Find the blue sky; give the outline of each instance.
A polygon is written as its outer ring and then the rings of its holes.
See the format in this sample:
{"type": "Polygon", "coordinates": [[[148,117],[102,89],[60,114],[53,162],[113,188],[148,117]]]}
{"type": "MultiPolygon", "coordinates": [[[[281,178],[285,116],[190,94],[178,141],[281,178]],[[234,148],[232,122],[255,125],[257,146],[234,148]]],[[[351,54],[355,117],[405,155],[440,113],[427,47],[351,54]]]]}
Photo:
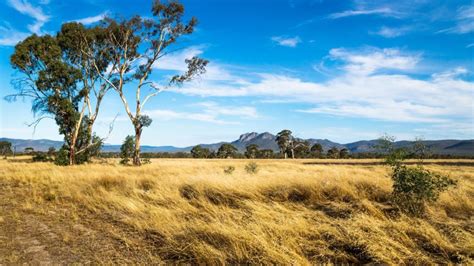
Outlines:
{"type": "MultiPolygon", "coordinates": [[[[187,16],[196,16],[200,22],[194,34],[180,41],[177,45],[180,49],[157,64],[152,78],[159,83],[168,74],[185,70],[184,59],[197,55],[210,60],[206,74],[193,82],[161,93],[150,101],[144,112],[153,118],[153,124],[143,132],[143,143],[149,145],[170,145],[181,146],[235,139],[242,133],[253,131],[275,133],[284,128],[291,129],[297,137],[326,138],[340,142],[349,142],[364,139],[373,139],[387,133],[402,139],[421,137],[428,139],[474,139],[474,61],[474,7],[471,1],[430,1],[418,0],[406,1],[258,0],[189,0],[184,2],[187,16]]],[[[62,139],[53,120],[46,119],[34,130],[26,125],[34,120],[29,100],[10,103],[3,100],[3,96],[14,93],[9,81],[16,75],[8,62],[16,43],[31,34],[54,34],[65,21],[78,21],[91,26],[105,15],[127,17],[133,15],[150,16],[151,1],[114,1],[4,0],[0,5],[0,109],[0,137],[62,139]]],[[[107,135],[109,124],[117,116],[113,131],[107,139],[107,143],[119,143],[133,131],[119,98],[114,91],[110,91],[102,107],[95,129],[100,136],[107,135]]],[[[128,96],[132,97],[134,87],[130,87],[128,96]]]]}

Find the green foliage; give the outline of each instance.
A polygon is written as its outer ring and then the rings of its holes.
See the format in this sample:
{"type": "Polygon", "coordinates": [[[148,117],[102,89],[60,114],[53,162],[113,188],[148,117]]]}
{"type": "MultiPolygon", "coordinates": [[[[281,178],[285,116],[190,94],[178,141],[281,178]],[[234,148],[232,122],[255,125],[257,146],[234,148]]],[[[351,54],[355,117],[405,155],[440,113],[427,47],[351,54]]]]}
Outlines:
{"type": "Polygon", "coordinates": [[[349,150],[345,148],[344,148],[340,150],[339,153],[339,158],[348,158],[349,156],[349,150]]]}
{"type": "Polygon", "coordinates": [[[123,143],[120,148],[120,158],[123,159],[119,162],[122,164],[127,165],[130,160],[130,158],[132,158],[134,153],[135,139],[133,136],[127,135],[123,143]]]}
{"type": "Polygon", "coordinates": [[[246,172],[250,174],[254,174],[258,172],[258,167],[257,163],[253,162],[248,162],[250,163],[246,164],[245,168],[246,172]]]}
{"type": "Polygon", "coordinates": [[[4,156],[6,159],[7,155],[13,154],[12,153],[12,144],[10,142],[6,141],[0,141],[0,155],[4,156]]]}
{"type": "Polygon", "coordinates": [[[267,159],[274,158],[274,154],[273,150],[269,149],[262,149],[264,150],[260,150],[258,154],[258,158],[267,159]]]}
{"type": "Polygon", "coordinates": [[[200,145],[196,145],[198,146],[194,146],[190,152],[191,152],[193,158],[209,158],[211,155],[210,149],[204,148],[200,145]]]}
{"type": "Polygon", "coordinates": [[[255,144],[249,144],[251,145],[247,145],[246,148],[245,154],[244,154],[246,158],[253,159],[257,158],[259,153],[259,146],[255,144]]]}
{"type": "Polygon", "coordinates": [[[42,152],[35,152],[33,157],[32,158],[33,162],[49,162],[54,161],[53,157],[48,153],[42,152]]]}
{"type": "Polygon", "coordinates": [[[317,158],[318,158],[322,157],[323,149],[322,145],[318,143],[315,143],[311,148],[310,150],[312,157],[317,158]]]}
{"type": "Polygon", "coordinates": [[[386,154],[385,162],[392,167],[391,177],[393,181],[393,189],[392,194],[393,202],[405,213],[415,216],[420,216],[424,214],[427,203],[435,202],[439,198],[439,194],[451,187],[456,186],[457,182],[449,177],[424,169],[421,164],[414,167],[410,167],[403,165],[403,161],[408,158],[409,152],[406,148],[395,148],[394,145],[395,138],[390,136],[384,136],[379,141],[378,148],[386,154]]]}
{"type": "Polygon", "coordinates": [[[380,138],[379,137],[378,143],[375,147],[380,153],[384,154],[385,158],[385,163],[386,163],[391,166],[394,167],[400,164],[401,162],[409,157],[409,153],[407,149],[405,148],[396,148],[394,145],[395,138],[392,136],[385,135],[380,138]]]}
{"type": "Polygon", "coordinates": [[[227,174],[231,174],[235,171],[235,167],[233,166],[229,166],[224,168],[224,173],[227,174]]]}
{"type": "Polygon", "coordinates": [[[232,158],[236,156],[237,152],[237,148],[235,147],[231,144],[226,143],[221,145],[217,152],[217,157],[220,158],[232,158]]]}
{"type": "Polygon", "coordinates": [[[293,143],[294,149],[294,156],[297,158],[308,158],[310,155],[310,149],[309,142],[305,141],[294,141],[294,145],[293,143]]]}
{"type": "Polygon", "coordinates": [[[339,157],[339,149],[336,147],[332,147],[332,148],[328,150],[327,155],[328,158],[335,158],[335,159],[339,157]]]}
{"type": "Polygon", "coordinates": [[[63,145],[59,150],[57,153],[57,155],[54,162],[56,165],[65,166],[69,165],[69,149],[65,146],[63,145]]]}
{"type": "Polygon", "coordinates": [[[276,137],[276,141],[280,149],[281,154],[284,155],[285,158],[287,158],[289,152],[291,151],[292,147],[293,138],[292,133],[290,130],[286,130],[286,129],[279,132],[276,137]]]}
{"type": "Polygon", "coordinates": [[[430,202],[434,202],[439,198],[439,194],[451,187],[456,185],[456,181],[440,174],[432,172],[421,167],[422,166],[410,167],[399,165],[393,169],[392,178],[393,182],[393,201],[405,212],[412,215],[419,216],[423,214],[425,210],[425,203],[430,202]]]}

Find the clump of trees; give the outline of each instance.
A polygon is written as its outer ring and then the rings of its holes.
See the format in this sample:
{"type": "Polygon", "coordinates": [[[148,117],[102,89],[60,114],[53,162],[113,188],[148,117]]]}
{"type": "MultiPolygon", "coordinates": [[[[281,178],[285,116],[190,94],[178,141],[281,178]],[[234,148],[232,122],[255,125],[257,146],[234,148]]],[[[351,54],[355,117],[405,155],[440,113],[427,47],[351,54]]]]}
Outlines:
{"type": "Polygon", "coordinates": [[[204,148],[200,145],[196,145],[198,146],[193,147],[191,151],[190,151],[193,158],[211,158],[213,154],[212,153],[208,148],[204,148]]]}
{"type": "Polygon", "coordinates": [[[377,148],[386,155],[385,161],[392,169],[391,177],[393,181],[393,185],[392,198],[394,203],[405,213],[416,216],[422,216],[425,212],[427,202],[428,203],[434,202],[438,199],[440,194],[450,188],[456,186],[457,182],[447,176],[425,169],[422,165],[426,147],[421,147],[422,143],[418,141],[418,145],[414,145],[411,151],[406,148],[398,148],[394,147],[394,137],[386,136],[379,139],[379,144],[377,148]],[[413,154],[417,155],[420,160],[418,165],[411,167],[403,164],[404,160],[414,155],[413,154]]]}
{"type": "Polygon", "coordinates": [[[26,97],[32,98],[32,110],[40,117],[32,124],[35,125],[47,117],[54,119],[59,128],[59,133],[64,136],[64,144],[57,154],[56,163],[62,165],[71,165],[87,162],[98,151],[104,140],[94,135],[93,126],[98,116],[103,99],[112,90],[118,94],[134,129],[134,140],[132,161],[134,165],[140,165],[140,142],[143,129],[152,123],[152,119],[143,113],[145,104],[160,92],[171,87],[184,83],[205,72],[208,61],[197,57],[186,59],[187,71],[160,83],[149,81],[154,66],[164,56],[173,51],[173,46],[181,37],[192,33],[198,21],[193,17],[187,22],[183,22],[184,6],[176,1],[163,2],[154,0],[151,10],[153,16],[145,17],[135,16],[129,19],[120,19],[106,18],[98,26],[86,27],[80,23],[72,22],[63,24],[60,31],[55,35],[38,36],[34,34],[17,44],[10,60],[12,66],[21,75],[14,82],[17,93],[6,98],[10,100],[26,97]],[[124,91],[134,89],[135,101],[129,103],[124,91]]]}
{"type": "Polygon", "coordinates": [[[219,158],[235,158],[237,154],[238,150],[236,147],[231,144],[225,143],[224,142],[219,148],[216,155],[219,158]]]}

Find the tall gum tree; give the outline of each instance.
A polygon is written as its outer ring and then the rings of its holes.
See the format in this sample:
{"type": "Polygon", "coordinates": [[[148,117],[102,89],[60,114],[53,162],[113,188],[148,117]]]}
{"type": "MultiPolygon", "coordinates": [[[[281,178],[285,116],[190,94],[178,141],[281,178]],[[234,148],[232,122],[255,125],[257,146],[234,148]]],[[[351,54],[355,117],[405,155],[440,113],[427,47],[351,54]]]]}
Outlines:
{"type": "Polygon", "coordinates": [[[187,71],[180,75],[176,75],[159,84],[149,80],[154,65],[159,63],[162,57],[173,52],[172,46],[181,37],[192,33],[197,22],[196,18],[192,18],[186,23],[181,22],[184,14],[184,6],[176,1],[171,1],[164,3],[155,0],[152,5],[153,18],[143,18],[136,16],[129,19],[116,20],[108,17],[102,26],[105,30],[107,47],[105,49],[111,60],[106,72],[102,71],[97,63],[93,63],[98,75],[116,91],[120,97],[126,112],[134,128],[135,138],[133,165],[140,165],[140,144],[143,127],[148,127],[152,122],[151,118],[143,114],[143,110],[146,103],[160,92],[172,86],[179,85],[205,72],[205,67],[209,61],[195,57],[186,59],[187,71]],[[135,99],[134,110],[132,105],[126,98],[126,89],[134,88],[135,99]],[[150,89],[147,93],[142,95],[144,88],[150,89]]]}
{"type": "MultiPolygon", "coordinates": [[[[44,118],[52,115],[58,125],[60,134],[64,135],[65,145],[68,151],[68,165],[77,163],[76,156],[97,148],[102,140],[92,137],[93,125],[98,115],[101,103],[106,93],[110,89],[110,85],[100,79],[97,70],[104,71],[108,65],[109,56],[102,50],[105,44],[104,31],[98,27],[88,29],[78,23],[66,23],[62,27],[60,32],[55,36],[46,35],[42,36],[32,35],[16,45],[15,50],[10,60],[12,65],[21,75],[12,82],[17,90],[16,94],[7,96],[7,100],[14,100],[20,97],[28,97],[32,99],[32,111],[40,117],[34,122],[39,122],[44,118]],[[94,66],[92,66],[91,56],[94,57],[94,66]],[[88,53],[84,53],[87,49],[88,53]]],[[[82,162],[89,158],[83,156],[82,162]]]]}

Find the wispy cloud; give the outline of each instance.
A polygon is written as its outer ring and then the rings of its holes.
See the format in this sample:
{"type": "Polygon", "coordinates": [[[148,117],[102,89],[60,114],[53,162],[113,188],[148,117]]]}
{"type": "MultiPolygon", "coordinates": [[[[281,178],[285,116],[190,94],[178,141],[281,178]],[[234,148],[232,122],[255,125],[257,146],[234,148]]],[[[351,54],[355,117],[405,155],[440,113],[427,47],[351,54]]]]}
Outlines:
{"type": "Polygon", "coordinates": [[[398,17],[402,14],[390,8],[376,8],[378,9],[362,10],[364,9],[358,10],[348,10],[340,12],[330,14],[327,18],[333,19],[337,19],[341,18],[354,16],[369,15],[378,15],[392,17],[398,17]]]}
{"type": "Polygon", "coordinates": [[[410,27],[392,27],[382,26],[379,30],[375,32],[370,32],[373,34],[379,35],[386,38],[393,38],[398,37],[404,35],[413,29],[410,27]]]}
{"type": "Polygon", "coordinates": [[[168,109],[156,109],[145,112],[147,115],[156,120],[168,121],[173,120],[190,120],[225,125],[237,125],[241,123],[234,118],[243,119],[254,119],[258,118],[257,110],[253,107],[247,106],[223,106],[213,102],[201,102],[203,103],[194,104],[202,110],[199,112],[180,112],[168,109]]]}
{"type": "Polygon", "coordinates": [[[428,79],[423,79],[411,74],[416,73],[422,54],[405,52],[398,49],[387,49],[367,48],[359,50],[352,50],[340,48],[330,50],[328,58],[339,63],[342,72],[323,82],[312,82],[285,75],[278,75],[265,73],[256,75],[244,85],[235,84],[230,81],[225,83],[204,80],[186,85],[175,92],[190,95],[221,97],[243,97],[254,96],[270,102],[295,102],[309,104],[314,104],[314,107],[296,109],[300,112],[352,117],[367,118],[377,120],[405,122],[441,123],[462,122],[472,118],[472,94],[474,90],[473,82],[463,79],[463,75],[469,74],[465,68],[457,68],[443,72],[434,74],[428,79]]]}
{"type": "Polygon", "coordinates": [[[293,37],[275,36],[271,38],[271,40],[281,46],[290,47],[294,48],[295,47],[300,43],[303,41],[297,36],[293,37]]]}
{"type": "Polygon", "coordinates": [[[45,23],[49,21],[50,17],[44,13],[42,9],[40,7],[36,7],[32,5],[32,4],[25,0],[8,0],[9,5],[22,14],[29,16],[35,19],[35,23],[28,25],[28,29],[32,32],[37,34],[41,34],[41,28],[45,23]]]}
{"type": "Polygon", "coordinates": [[[438,33],[464,34],[474,32],[474,6],[470,5],[472,6],[463,6],[458,9],[458,14],[456,18],[456,25],[452,27],[448,28],[438,31],[438,33]]]}
{"type": "Polygon", "coordinates": [[[9,25],[5,25],[7,26],[0,26],[0,36],[0,46],[11,46],[15,45],[20,41],[26,38],[29,34],[30,33],[21,32],[11,28],[9,25]]]}
{"type": "Polygon", "coordinates": [[[353,51],[342,48],[336,48],[330,50],[329,54],[330,58],[337,60],[341,60],[345,62],[343,69],[347,72],[354,75],[368,75],[380,70],[388,69],[405,71],[413,69],[419,61],[420,55],[405,54],[397,49],[375,49],[373,48],[360,51],[353,51]]]}
{"type": "Polygon", "coordinates": [[[89,25],[100,21],[104,19],[108,14],[110,12],[106,11],[100,14],[95,16],[87,17],[81,19],[73,20],[72,21],[80,23],[85,25],[89,25]]]}

